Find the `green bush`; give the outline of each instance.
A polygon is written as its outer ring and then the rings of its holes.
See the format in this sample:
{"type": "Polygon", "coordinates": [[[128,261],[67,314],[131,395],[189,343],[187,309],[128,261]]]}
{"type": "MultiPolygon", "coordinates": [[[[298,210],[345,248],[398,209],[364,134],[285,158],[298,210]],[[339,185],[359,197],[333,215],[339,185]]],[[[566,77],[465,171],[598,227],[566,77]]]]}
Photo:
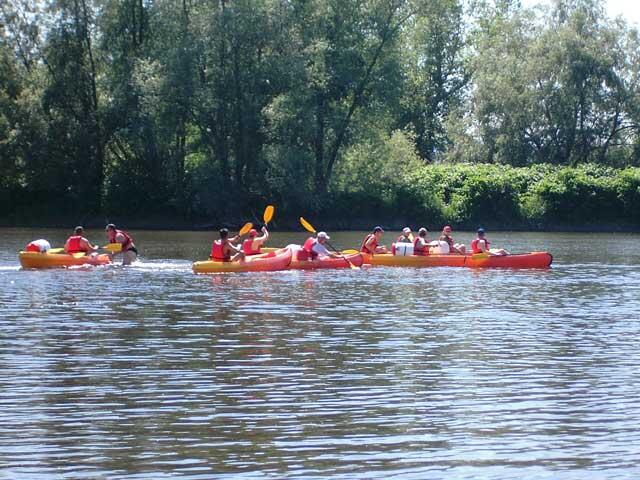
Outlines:
{"type": "Polygon", "coordinates": [[[604,169],[590,164],[576,168],[563,168],[550,172],[543,178],[531,186],[525,197],[523,208],[530,220],[541,222],[561,222],[570,224],[585,223],[592,223],[598,221],[617,221],[624,217],[623,207],[617,188],[617,171],[610,169],[604,169]]]}
{"type": "Polygon", "coordinates": [[[480,224],[494,228],[538,228],[547,225],[557,226],[564,224],[568,226],[591,225],[598,223],[640,225],[640,168],[627,168],[623,170],[594,164],[587,164],[572,168],[544,164],[520,168],[491,164],[449,164],[445,165],[423,165],[402,176],[398,176],[383,187],[378,183],[373,191],[363,187],[360,196],[343,197],[345,215],[356,216],[365,213],[358,205],[362,202],[377,209],[379,214],[387,217],[413,218],[438,229],[443,223],[452,223],[457,227],[474,228],[480,224]]]}

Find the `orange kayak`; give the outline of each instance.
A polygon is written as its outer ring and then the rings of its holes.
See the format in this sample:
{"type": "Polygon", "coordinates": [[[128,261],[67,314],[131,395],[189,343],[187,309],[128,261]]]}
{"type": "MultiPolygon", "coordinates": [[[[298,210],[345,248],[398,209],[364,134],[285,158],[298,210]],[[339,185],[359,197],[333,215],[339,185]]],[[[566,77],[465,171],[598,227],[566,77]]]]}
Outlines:
{"type": "Polygon", "coordinates": [[[326,269],[347,268],[351,268],[350,263],[358,267],[362,266],[364,259],[361,254],[353,254],[349,255],[345,255],[345,258],[320,258],[313,260],[302,260],[292,259],[288,267],[290,269],[298,269],[302,270],[315,269],[326,269]]]}
{"type": "Polygon", "coordinates": [[[402,256],[387,254],[378,254],[374,255],[364,254],[365,262],[375,266],[389,266],[422,267],[444,266],[478,268],[548,268],[554,259],[549,252],[532,252],[522,254],[515,254],[500,256],[488,256],[484,254],[468,255],[451,254],[447,255],[432,255],[418,256],[414,255],[402,256]]]}
{"type": "Polygon", "coordinates": [[[235,272],[262,271],[274,271],[286,269],[291,260],[292,253],[289,248],[284,248],[263,254],[248,256],[243,261],[229,262],[225,262],[209,260],[205,261],[198,261],[193,263],[193,269],[194,273],[212,273],[235,272]]]}
{"type": "Polygon", "coordinates": [[[22,251],[18,254],[20,263],[23,268],[41,269],[48,268],[62,268],[71,266],[86,265],[104,265],[112,262],[108,254],[92,255],[78,255],[76,256],[64,253],[51,253],[29,252],[22,251]]]}

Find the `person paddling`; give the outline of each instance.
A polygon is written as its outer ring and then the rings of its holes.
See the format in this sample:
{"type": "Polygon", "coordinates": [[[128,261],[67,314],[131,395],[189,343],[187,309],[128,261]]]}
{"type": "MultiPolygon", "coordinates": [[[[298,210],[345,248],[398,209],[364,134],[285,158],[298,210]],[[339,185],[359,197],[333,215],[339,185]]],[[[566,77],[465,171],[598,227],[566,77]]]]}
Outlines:
{"type": "Polygon", "coordinates": [[[510,254],[507,250],[503,249],[490,249],[490,244],[488,240],[485,235],[485,231],[482,227],[477,230],[477,237],[471,243],[472,254],[479,254],[484,253],[491,256],[501,256],[510,254]]]}
{"type": "Polygon", "coordinates": [[[306,259],[313,260],[317,258],[343,258],[343,256],[328,250],[325,245],[330,238],[326,232],[322,231],[317,233],[316,237],[309,237],[305,242],[302,248],[304,253],[303,255],[306,259]]]}
{"type": "Polygon", "coordinates": [[[122,265],[129,265],[137,259],[138,252],[131,236],[126,231],[118,230],[114,224],[108,224],[105,229],[109,243],[117,243],[121,245],[121,251],[117,253],[122,253],[122,265]]]}
{"type": "Polygon", "coordinates": [[[71,254],[83,252],[87,254],[97,251],[99,247],[91,244],[83,235],[84,231],[82,226],[77,226],[74,230],[74,235],[70,236],[65,242],[64,251],[69,254],[71,254]]]}
{"type": "Polygon", "coordinates": [[[249,231],[249,238],[243,241],[242,245],[242,249],[245,255],[256,255],[261,253],[261,248],[269,238],[269,233],[265,225],[261,230],[263,234],[262,236],[258,236],[257,232],[254,228],[249,231]]]}
{"type": "Polygon", "coordinates": [[[371,233],[366,236],[361,245],[360,251],[363,253],[374,254],[387,253],[387,247],[379,244],[380,241],[384,232],[381,226],[376,226],[371,233]]]}
{"type": "Polygon", "coordinates": [[[452,229],[450,225],[446,225],[443,229],[442,234],[439,239],[439,240],[447,243],[449,247],[449,252],[447,253],[454,254],[463,254],[466,252],[466,248],[464,244],[459,243],[455,243],[451,235],[452,229]]]}
{"type": "Polygon", "coordinates": [[[244,254],[239,247],[232,244],[238,241],[238,235],[231,238],[228,237],[229,233],[228,228],[223,228],[219,230],[219,239],[214,241],[212,245],[211,253],[209,258],[216,261],[229,262],[244,260],[244,254]]]}

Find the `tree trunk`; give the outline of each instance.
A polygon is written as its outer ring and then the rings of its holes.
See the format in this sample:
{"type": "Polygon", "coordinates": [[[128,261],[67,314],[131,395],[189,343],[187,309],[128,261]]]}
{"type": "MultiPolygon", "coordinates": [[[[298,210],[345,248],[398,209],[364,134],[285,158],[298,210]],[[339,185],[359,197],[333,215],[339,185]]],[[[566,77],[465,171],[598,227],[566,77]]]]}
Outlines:
{"type": "Polygon", "coordinates": [[[325,128],[325,100],[322,93],[317,93],[316,114],[316,125],[314,142],[315,164],[315,189],[317,194],[321,194],[325,192],[327,187],[325,180],[324,166],[325,158],[324,144],[325,128]]]}

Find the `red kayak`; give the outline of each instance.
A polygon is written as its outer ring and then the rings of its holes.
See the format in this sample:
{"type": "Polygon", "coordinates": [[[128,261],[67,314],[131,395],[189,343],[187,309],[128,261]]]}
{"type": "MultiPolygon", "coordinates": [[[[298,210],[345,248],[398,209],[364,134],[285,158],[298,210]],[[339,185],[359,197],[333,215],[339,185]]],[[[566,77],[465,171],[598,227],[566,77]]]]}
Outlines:
{"type": "Polygon", "coordinates": [[[346,255],[342,258],[335,258],[329,257],[319,258],[312,260],[299,260],[297,255],[293,255],[295,259],[292,259],[287,269],[309,270],[314,269],[327,269],[348,268],[352,268],[351,264],[359,268],[364,262],[363,255],[359,254],[354,254],[346,255]]]}
{"type": "Polygon", "coordinates": [[[455,254],[442,255],[438,254],[433,254],[421,256],[415,255],[404,256],[387,254],[365,255],[365,262],[375,266],[431,267],[436,266],[464,267],[473,268],[548,268],[554,259],[549,252],[532,252],[522,254],[512,254],[500,256],[489,256],[485,254],[469,254],[465,255],[455,254]]]}
{"type": "Polygon", "coordinates": [[[234,272],[257,271],[270,271],[285,270],[290,261],[292,253],[289,248],[285,248],[274,251],[246,257],[243,261],[227,262],[210,260],[194,262],[193,267],[194,273],[211,273],[234,272]]]}

